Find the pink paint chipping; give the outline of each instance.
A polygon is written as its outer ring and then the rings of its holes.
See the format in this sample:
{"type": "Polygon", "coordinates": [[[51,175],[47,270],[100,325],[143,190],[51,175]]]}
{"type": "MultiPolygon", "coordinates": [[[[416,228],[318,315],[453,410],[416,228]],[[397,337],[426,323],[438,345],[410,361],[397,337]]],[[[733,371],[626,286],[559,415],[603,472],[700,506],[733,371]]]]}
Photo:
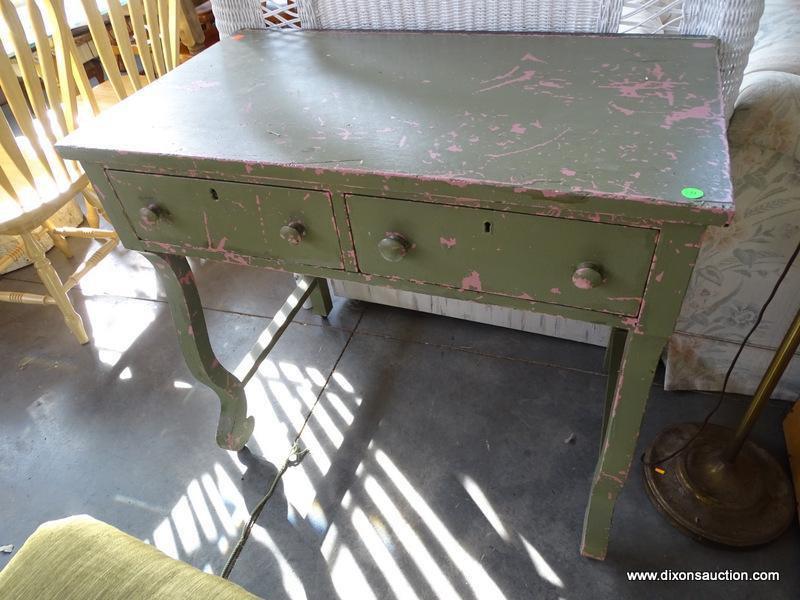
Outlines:
{"type": "Polygon", "coordinates": [[[635,111],[630,109],[625,108],[618,105],[612,101],[613,102],[609,102],[609,106],[615,110],[624,114],[627,116],[631,116],[631,115],[635,114],[635,111]]]}
{"type": "Polygon", "coordinates": [[[514,123],[511,128],[511,132],[517,134],[523,134],[525,133],[527,129],[525,127],[518,123],[514,123]]]}
{"type": "Polygon", "coordinates": [[[664,74],[662,66],[658,63],[656,63],[653,68],[649,69],[649,74],[657,80],[661,80],[664,74]]]}
{"type": "Polygon", "coordinates": [[[571,177],[575,175],[576,171],[573,170],[565,167],[560,169],[561,174],[565,176],[571,177]]]}
{"type": "Polygon", "coordinates": [[[516,78],[500,82],[490,86],[483,88],[479,89],[476,93],[480,93],[488,91],[508,85],[521,82],[530,81],[535,74],[535,70],[525,70],[522,75],[516,78]]]}
{"type": "Polygon", "coordinates": [[[546,61],[543,60],[529,53],[527,53],[520,59],[523,61],[529,61],[542,63],[546,64],[546,61]]]}
{"type": "Polygon", "coordinates": [[[556,287],[550,289],[550,293],[559,295],[561,292],[560,288],[556,287]]]}
{"type": "Polygon", "coordinates": [[[668,129],[676,122],[688,119],[710,119],[716,117],[711,110],[709,100],[702,105],[679,111],[675,111],[665,117],[661,127],[668,129]]]}
{"type": "Polygon", "coordinates": [[[482,286],[480,278],[480,274],[476,271],[472,271],[469,275],[463,278],[462,281],[461,291],[468,290],[482,291],[482,286]]]}
{"type": "Polygon", "coordinates": [[[439,238],[440,245],[450,248],[454,247],[457,243],[457,239],[454,237],[447,238],[443,237],[439,238]]]}
{"type": "MultiPolygon", "coordinates": [[[[519,70],[520,66],[515,66],[509,71],[503,74],[490,79],[481,81],[482,84],[489,83],[492,81],[496,81],[505,79],[513,75],[517,71],[519,70]]],[[[469,116],[468,114],[464,116],[469,116]]]]}

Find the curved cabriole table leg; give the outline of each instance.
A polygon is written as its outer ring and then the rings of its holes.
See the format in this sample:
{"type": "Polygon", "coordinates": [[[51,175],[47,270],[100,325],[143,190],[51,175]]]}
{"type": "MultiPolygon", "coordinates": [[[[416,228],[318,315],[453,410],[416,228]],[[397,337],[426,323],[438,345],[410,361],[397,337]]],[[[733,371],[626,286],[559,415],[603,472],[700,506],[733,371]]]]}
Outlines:
{"type": "Polygon", "coordinates": [[[222,366],[216,357],[210,344],[202,307],[192,270],[186,258],[168,254],[142,253],[154,266],[166,293],[175,326],[179,336],[179,343],[189,369],[196,378],[209,387],[218,395],[221,405],[220,416],[216,437],[217,444],[222,448],[230,450],[241,450],[252,434],[254,427],[254,417],[247,417],[247,402],[243,384],[230,372],[222,366]]]}

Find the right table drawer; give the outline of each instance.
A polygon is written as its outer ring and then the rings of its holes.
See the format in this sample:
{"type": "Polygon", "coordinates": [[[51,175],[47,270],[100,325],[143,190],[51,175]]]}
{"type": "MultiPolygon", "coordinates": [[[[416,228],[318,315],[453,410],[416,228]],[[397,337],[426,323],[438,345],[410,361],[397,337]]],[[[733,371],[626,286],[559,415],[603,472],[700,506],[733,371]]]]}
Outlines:
{"type": "Polygon", "coordinates": [[[348,195],[347,204],[359,268],[363,273],[431,283],[463,290],[473,290],[629,316],[637,315],[656,244],[657,230],[472,208],[356,195],[348,195]]]}

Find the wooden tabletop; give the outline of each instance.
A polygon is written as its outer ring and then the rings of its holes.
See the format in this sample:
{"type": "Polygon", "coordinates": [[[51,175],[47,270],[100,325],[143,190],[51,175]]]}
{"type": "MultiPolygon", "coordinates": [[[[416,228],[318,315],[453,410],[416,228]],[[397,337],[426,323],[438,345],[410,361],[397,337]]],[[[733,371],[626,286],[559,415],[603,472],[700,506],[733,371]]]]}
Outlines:
{"type": "Polygon", "coordinates": [[[112,108],[59,144],[65,157],[100,160],[110,152],[146,157],[181,157],[273,165],[312,165],[323,171],[383,173],[445,181],[456,185],[483,184],[539,191],[551,197],[589,196],[693,206],[693,210],[733,211],[726,134],[715,39],[702,37],[313,31],[268,30],[244,32],[216,45],[112,108]],[[702,198],[686,198],[686,187],[702,190],[702,198]]]}

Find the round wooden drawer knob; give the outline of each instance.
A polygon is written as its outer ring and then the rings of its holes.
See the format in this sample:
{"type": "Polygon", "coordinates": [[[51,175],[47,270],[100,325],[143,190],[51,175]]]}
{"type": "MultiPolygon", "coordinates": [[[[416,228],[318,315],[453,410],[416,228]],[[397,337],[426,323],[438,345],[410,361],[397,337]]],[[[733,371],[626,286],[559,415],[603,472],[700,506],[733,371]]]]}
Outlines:
{"type": "Polygon", "coordinates": [[[293,222],[281,227],[280,232],[281,239],[282,238],[293,245],[297,245],[301,243],[303,237],[305,236],[306,230],[303,224],[299,222],[293,222]]]}
{"type": "Polygon", "coordinates": [[[576,288],[583,289],[591,289],[597,287],[602,284],[604,277],[600,266],[590,262],[584,262],[579,264],[572,276],[572,281],[576,288]]]}
{"type": "Polygon", "coordinates": [[[166,210],[154,203],[151,203],[146,206],[141,207],[139,211],[140,221],[143,225],[147,227],[155,225],[157,222],[167,214],[166,210]]]}
{"type": "Polygon", "coordinates": [[[400,234],[392,233],[383,238],[378,244],[378,248],[379,252],[384,259],[390,262],[397,262],[403,259],[407,253],[410,246],[409,242],[400,234]]]}

